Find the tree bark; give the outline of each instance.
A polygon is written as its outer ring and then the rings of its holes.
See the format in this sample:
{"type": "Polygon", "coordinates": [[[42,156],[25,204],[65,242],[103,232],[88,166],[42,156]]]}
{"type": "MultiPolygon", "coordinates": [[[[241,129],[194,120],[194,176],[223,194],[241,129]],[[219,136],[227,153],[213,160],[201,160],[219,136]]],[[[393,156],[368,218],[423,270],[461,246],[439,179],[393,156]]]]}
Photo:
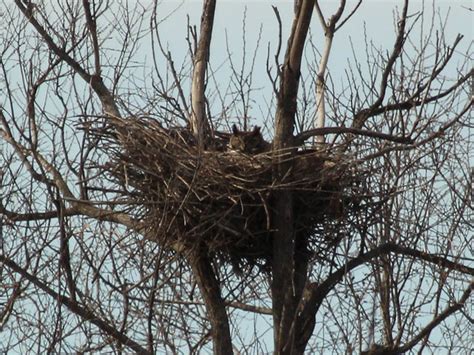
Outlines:
{"type": "MultiPolygon", "coordinates": [[[[274,195],[273,229],[275,230],[273,237],[273,271],[272,286],[274,335],[275,354],[292,354],[295,345],[294,333],[290,332],[306,280],[307,261],[303,258],[295,258],[295,235],[294,224],[295,220],[293,195],[291,191],[277,191],[274,195]]],[[[296,5],[295,12],[295,17],[281,74],[277,105],[274,146],[274,179],[277,184],[286,178],[292,167],[292,163],[286,158],[294,153],[294,138],[293,134],[302,55],[314,5],[314,0],[303,0],[296,5]]]]}
{"type": "Polygon", "coordinates": [[[201,19],[200,36],[198,45],[194,60],[194,66],[191,97],[192,104],[191,121],[191,129],[197,140],[200,149],[204,149],[206,132],[207,134],[209,127],[206,115],[205,85],[207,65],[209,60],[210,47],[211,41],[214,17],[215,12],[216,0],[206,0],[203,6],[203,10],[201,19]]]}
{"type": "MultiPolygon", "coordinates": [[[[329,19],[328,24],[326,24],[323,14],[318,3],[314,4],[325,34],[325,43],[319,65],[319,67],[316,79],[316,109],[314,128],[325,128],[325,122],[326,113],[325,104],[325,90],[326,92],[325,76],[329,57],[332,46],[333,39],[336,28],[336,24],[343,13],[346,1],[345,0],[341,0],[340,5],[336,13],[329,19]]],[[[315,137],[315,143],[325,143],[325,137],[323,134],[315,137]]]]}
{"type": "Polygon", "coordinates": [[[220,286],[208,257],[197,253],[190,260],[192,270],[197,282],[205,304],[209,320],[211,324],[211,334],[213,342],[213,353],[216,355],[228,355],[233,353],[231,337],[229,325],[229,320],[226,311],[225,303],[220,292],[220,286]]]}

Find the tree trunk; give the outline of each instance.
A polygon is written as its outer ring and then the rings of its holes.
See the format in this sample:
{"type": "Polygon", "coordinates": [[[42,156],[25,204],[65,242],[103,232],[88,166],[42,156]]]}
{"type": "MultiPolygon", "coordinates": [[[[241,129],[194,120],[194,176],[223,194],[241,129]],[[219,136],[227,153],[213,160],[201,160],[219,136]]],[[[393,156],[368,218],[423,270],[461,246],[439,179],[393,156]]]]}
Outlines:
{"type": "MultiPolygon", "coordinates": [[[[293,192],[287,191],[276,191],[273,197],[274,201],[273,226],[274,231],[273,240],[273,268],[272,289],[275,354],[291,354],[294,350],[295,341],[294,334],[291,330],[306,281],[307,259],[296,257],[295,241],[296,237],[293,192]]],[[[296,7],[296,12],[280,79],[275,126],[274,153],[274,179],[277,184],[286,178],[292,167],[292,162],[288,160],[288,156],[294,155],[293,140],[293,133],[302,54],[314,5],[314,0],[302,0],[296,7]]]]}
{"type": "Polygon", "coordinates": [[[192,270],[197,282],[205,304],[209,320],[211,324],[211,334],[213,342],[213,353],[216,355],[228,355],[233,353],[229,324],[229,320],[226,311],[225,303],[221,296],[220,290],[220,286],[208,257],[197,253],[190,260],[192,270]]]}

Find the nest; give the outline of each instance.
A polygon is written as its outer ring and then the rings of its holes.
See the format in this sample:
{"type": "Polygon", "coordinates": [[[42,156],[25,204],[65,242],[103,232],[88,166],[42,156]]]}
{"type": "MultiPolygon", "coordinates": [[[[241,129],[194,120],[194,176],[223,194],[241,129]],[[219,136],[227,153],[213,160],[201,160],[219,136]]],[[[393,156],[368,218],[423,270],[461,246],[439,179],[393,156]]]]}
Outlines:
{"type": "Polygon", "coordinates": [[[129,211],[146,226],[147,234],[163,246],[186,251],[198,248],[228,260],[244,261],[251,264],[272,259],[272,220],[274,213],[273,203],[274,197],[279,191],[291,191],[293,195],[296,235],[301,241],[311,237],[323,222],[339,218],[345,213],[342,198],[344,190],[351,182],[351,175],[343,157],[331,155],[326,152],[313,150],[294,153],[284,152],[271,152],[252,155],[225,150],[230,134],[221,135],[213,139],[207,150],[199,152],[190,133],[184,129],[166,129],[152,119],[134,118],[123,121],[115,121],[102,128],[88,131],[100,138],[101,146],[110,161],[102,167],[119,187],[120,195],[133,203],[129,211]],[[290,164],[291,168],[283,178],[275,179],[275,164],[277,160],[290,164]]]}

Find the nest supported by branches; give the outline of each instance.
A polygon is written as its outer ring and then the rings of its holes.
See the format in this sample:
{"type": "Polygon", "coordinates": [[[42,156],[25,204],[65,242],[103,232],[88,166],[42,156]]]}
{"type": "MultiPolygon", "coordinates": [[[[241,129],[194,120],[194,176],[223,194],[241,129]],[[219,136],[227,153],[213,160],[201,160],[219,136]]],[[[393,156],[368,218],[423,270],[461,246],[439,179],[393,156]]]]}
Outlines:
{"type": "Polygon", "coordinates": [[[228,260],[254,264],[258,261],[269,261],[272,256],[272,232],[273,198],[278,191],[286,190],[293,192],[296,236],[304,240],[311,237],[323,222],[339,218],[346,213],[343,204],[343,193],[354,179],[343,156],[331,155],[321,150],[300,151],[292,155],[288,152],[270,152],[251,155],[226,149],[230,134],[214,138],[207,150],[199,152],[189,131],[182,129],[166,129],[154,120],[142,118],[129,118],[123,121],[115,120],[99,130],[89,128],[88,132],[100,138],[101,146],[110,161],[102,167],[119,187],[120,194],[127,199],[130,213],[146,227],[146,233],[165,247],[177,246],[184,251],[199,248],[228,260]],[[280,160],[290,164],[291,168],[286,176],[278,180],[274,178],[278,153],[280,160]]]}

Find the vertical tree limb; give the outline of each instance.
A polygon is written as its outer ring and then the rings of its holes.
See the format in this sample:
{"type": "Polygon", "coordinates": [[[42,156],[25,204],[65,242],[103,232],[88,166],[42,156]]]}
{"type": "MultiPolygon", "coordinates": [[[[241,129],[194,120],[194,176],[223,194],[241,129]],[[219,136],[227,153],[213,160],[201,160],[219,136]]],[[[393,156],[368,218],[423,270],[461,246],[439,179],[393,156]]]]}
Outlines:
{"type": "Polygon", "coordinates": [[[205,0],[201,19],[200,36],[198,45],[194,60],[194,68],[192,82],[191,102],[192,106],[191,121],[191,129],[197,140],[200,149],[204,149],[204,141],[206,134],[209,129],[209,124],[207,120],[206,113],[205,88],[207,64],[208,64],[214,18],[216,2],[215,0],[205,0]]]}
{"type": "MultiPolygon", "coordinates": [[[[295,261],[295,237],[294,223],[293,196],[290,191],[281,191],[274,195],[274,203],[273,226],[275,231],[273,239],[273,272],[272,287],[274,332],[275,354],[292,354],[294,345],[294,337],[288,338],[294,317],[305,284],[307,264],[304,258],[295,261]],[[300,265],[295,266],[296,261],[300,265]]],[[[274,179],[278,181],[282,180],[291,169],[291,162],[283,162],[283,150],[289,149],[287,153],[292,154],[294,124],[297,105],[297,97],[300,75],[302,55],[315,1],[309,0],[295,2],[295,16],[282,71],[280,77],[280,87],[277,97],[277,108],[275,124],[274,153],[275,164],[274,179]]]]}
{"type": "Polygon", "coordinates": [[[94,58],[95,74],[100,76],[101,72],[100,53],[100,48],[97,33],[97,27],[95,19],[91,11],[90,4],[90,0],[83,0],[83,6],[87,24],[88,29],[92,40],[92,44],[93,48],[94,58]]]}
{"type": "MultiPolygon", "coordinates": [[[[340,5],[336,13],[332,16],[330,18],[327,24],[326,23],[318,2],[316,1],[315,7],[325,35],[325,42],[322,56],[320,60],[316,81],[316,108],[314,128],[323,128],[325,125],[325,118],[326,114],[325,105],[325,75],[334,35],[336,31],[336,24],[341,17],[344,10],[346,1],[345,0],[341,0],[340,5]]],[[[315,136],[315,142],[320,143],[324,143],[325,139],[324,135],[315,136]]]]}
{"type": "Polygon", "coordinates": [[[288,46],[283,67],[281,74],[280,85],[278,96],[275,129],[274,147],[276,150],[291,146],[294,126],[294,120],[296,112],[297,95],[299,83],[302,54],[310,22],[315,1],[313,0],[303,0],[297,8],[290,37],[288,41],[288,46]]]}
{"type": "Polygon", "coordinates": [[[220,286],[208,257],[197,253],[191,257],[190,263],[195,277],[204,300],[209,320],[211,324],[211,333],[213,341],[213,353],[216,355],[227,355],[233,353],[229,324],[229,320],[226,311],[225,303],[221,296],[220,290],[220,286]]]}

